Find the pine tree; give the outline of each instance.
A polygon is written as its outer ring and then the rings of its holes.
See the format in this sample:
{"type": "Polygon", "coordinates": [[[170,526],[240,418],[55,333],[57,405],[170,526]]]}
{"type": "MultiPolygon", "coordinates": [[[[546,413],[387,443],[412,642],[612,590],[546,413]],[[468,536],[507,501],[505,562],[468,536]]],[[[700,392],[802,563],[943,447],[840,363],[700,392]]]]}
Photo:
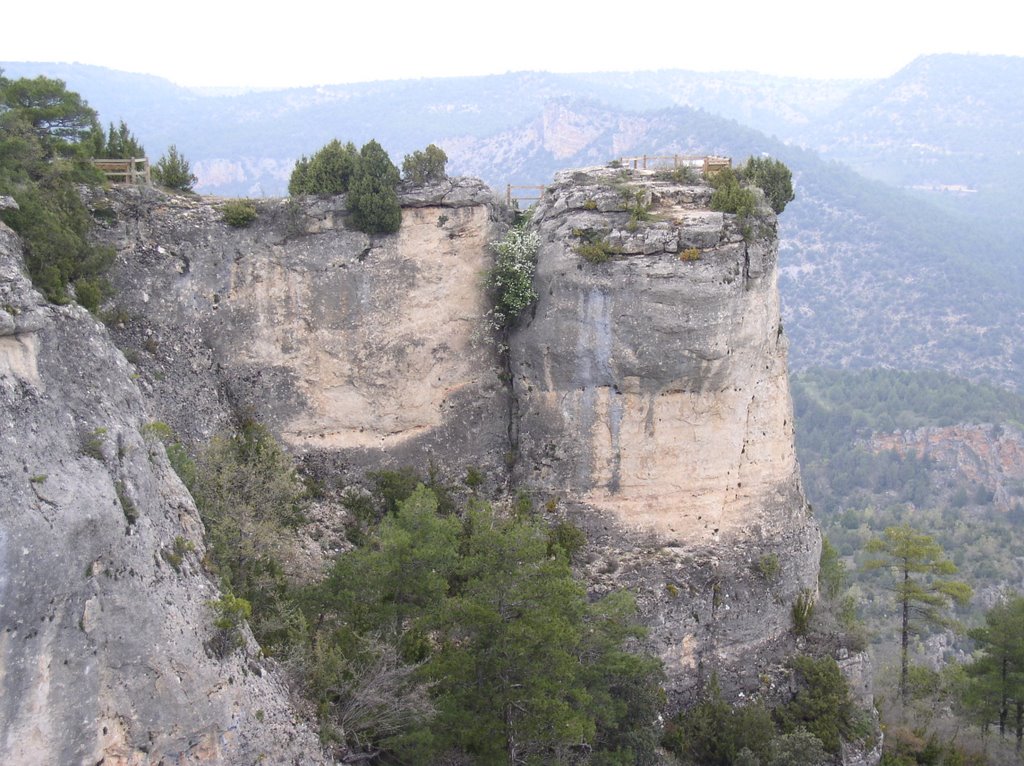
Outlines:
{"type": "Polygon", "coordinates": [[[423,152],[418,150],[404,158],[402,165],[402,174],[405,180],[416,185],[420,185],[443,180],[447,177],[445,169],[448,158],[445,152],[434,144],[429,144],[423,152]]]}
{"type": "Polygon", "coordinates": [[[313,194],[320,195],[335,195],[347,192],[358,167],[360,159],[360,155],[353,142],[343,145],[335,138],[319,150],[310,158],[302,157],[298,160],[290,178],[288,189],[291,195],[313,194]]]}
{"type": "Polygon", "coordinates": [[[129,129],[123,119],[116,130],[111,121],[106,142],[98,155],[104,158],[113,159],[129,159],[145,157],[145,149],[129,129]]]}
{"type": "Polygon", "coordinates": [[[882,537],[869,540],[865,550],[882,555],[867,561],[864,566],[866,570],[888,569],[894,579],[890,588],[900,612],[901,658],[900,694],[905,703],[908,697],[908,675],[909,635],[918,630],[918,624],[951,625],[952,621],[946,612],[953,603],[964,604],[971,598],[971,588],[965,583],[947,578],[957,572],[956,566],[946,558],[941,546],[930,536],[920,533],[905,525],[886,528],[882,537]]]}
{"type": "Polygon", "coordinates": [[[1018,751],[1024,738],[1024,597],[1014,595],[993,607],[985,614],[985,624],[968,632],[979,648],[980,656],[965,668],[970,679],[968,696],[983,724],[997,722],[1001,736],[1005,735],[1012,711],[1018,751]]]}
{"type": "Polygon", "coordinates": [[[156,181],[167,188],[183,191],[192,191],[194,185],[198,179],[191,171],[189,162],[178,151],[173,143],[152,169],[153,176],[156,181]]]}
{"type": "Polygon", "coordinates": [[[399,229],[401,222],[401,210],[396,190],[399,179],[399,171],[380,144],[372,140],[362,147],[358,166],[350,184],[348,202],[348,208],[352,215],[352,221],[355,228],[368,233],[393,233],[399,229]]]}

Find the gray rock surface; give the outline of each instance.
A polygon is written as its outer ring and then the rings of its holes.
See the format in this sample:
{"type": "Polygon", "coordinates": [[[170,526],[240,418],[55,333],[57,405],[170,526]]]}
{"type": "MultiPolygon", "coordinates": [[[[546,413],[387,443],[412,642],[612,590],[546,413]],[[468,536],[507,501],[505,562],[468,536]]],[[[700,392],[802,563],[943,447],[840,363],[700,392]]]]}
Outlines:
{"type": "Polygon", "coordinates": [[[144,391],[155,409],[188,443],[199,444],[235,417],[255,414],[295,451],[358,477],[366,469],[409,464],[425,471],[432,461],[461,475],[473,464],[500,483],[506,468],[508,398],[495,345],[486,336],[483,275],[493,261],[488,244],[499,233],[490,190],[478,181],[456,179],[403,193],[403,226],[397,234],[372,237],[345,227],[345,197],[257,201],[258,217],[248,229],[233,229],[221,221],[217,202],[138,189],[113,189],[92,203],[111,206],[114,220],[100,235],[119,252],[113,278],[118,289],[117,308],[124,320],[113,324],[115,337],[141,371],[144,391]]]}
{"type": "Polygon", "coordinates": [[[255,201],[258,217],[249,228],[233,229],[221,221],[220,202],[138,188],[96,190],[87,201],[102,212],[99,238],[118,249],[110,334],[81,309],[46,306],[21,275],[14,235],[0,228],[0,469],[0,487],[6,494],[0,550],[2,728],[1,757],[59,762],[151,763],[183,753],[184,762],[289,763],[316,751],[314,738],[298,723],[272,673],[241,653],[223,662],[205,656],[213,587],[200,570],[201,527],[191,500],[169,468],[162,448],[141,435],[146,420],[164,420],[193,447],[240,418],[252,414],[319,470],[357,479],[368,468],[436,465],[455,479],[473,464],[498,488],[508,478],[588,533],[583,566],[593,592],[631,587],[650,630],[649,643],[665,662],[672,703],[685,703],[714,671],[726,693],[783,694],[792,652],[791,607],[799,594],[815,592],[820,536],[800,488],[777,290],[775,218],[765,207],[752,223],[709,209],[710,187],[597,168],[557,176],[533,217],[542,239],[535,284],[541,299],[511,335],[507,368],[486,331],[483,275],[493,262],[488,245],[504,224],[485,185],[464,178],[402,192],[403,226],[397,234],[373,238],[345,227],[345,198],[255,201]],[[586,237],[603,239],[615,254],[606,263],[589,263],[575,252],[586,237]],[[179,536],[196,546],[177,572],[161,555],[179,536]]]}
{"type": "Polygon", "coordinates": [[[20,241],[0,222],[0,316],[6,317],[0,337],[0,763],[11,766],[50,764],[309,764],[320,763],[318,739],[301,721],[272,668],[261,661],[254,643],[222,661],[209,656],[204,646],[211,636],[213,615],[207,603],[220,594],[202,569],[202,529],[193,502],[170,466],[162,445],[142,435],[151,417],[133,380],[134,372],[102,326],[81,307],[47,305],[22,274],[20,241]],[[193,547],[175,567],[168,560],[177,539],[193,547]]]}
{"type": "Polygon", "coordinates": [[[542,240],[535,283],[540,301],[510,338],[512,379],[518,414],[515,477],[543,496],[565,499],[570,517],[587,531],[599,560],[591,577],[600,584],[602,570],[622,570],[609,580],[637,589],[674,692],[693,690],[705,671],[715,670],[737,689],[757,689],[767,667],[791,649],[791,606],[801,591],[815,592],[820,536],[800,488],[776,281],[775,218],[766,207],[749,223],[709,209],[711,187],[662,181],[652,172],[592,168],[558,175],[533,216],[542,240]],[[585,241],[601,238],[617,253],[604,263],[590,263],[577,252],[585,241]],[[761,559],[778,562],[779,572],[770,578],[760,573],[761,559]]]}

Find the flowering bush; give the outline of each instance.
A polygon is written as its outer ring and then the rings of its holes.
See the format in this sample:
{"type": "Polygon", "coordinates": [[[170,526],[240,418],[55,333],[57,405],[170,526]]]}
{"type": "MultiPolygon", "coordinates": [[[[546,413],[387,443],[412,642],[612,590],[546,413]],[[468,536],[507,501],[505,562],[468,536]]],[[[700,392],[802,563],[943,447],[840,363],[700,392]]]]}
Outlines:
{"type": "Polygon", "coordinates": [[[497,256],[496,264],[488,275],[487,286],[495,295],[495,304],[489,315],[493,327],[500,331],[507,329],[523,311],[538,298],[532,283],[540,241],[538,233],[528,228],[528,220],[510,228],[503,239],[490,243],[497,256]]]}

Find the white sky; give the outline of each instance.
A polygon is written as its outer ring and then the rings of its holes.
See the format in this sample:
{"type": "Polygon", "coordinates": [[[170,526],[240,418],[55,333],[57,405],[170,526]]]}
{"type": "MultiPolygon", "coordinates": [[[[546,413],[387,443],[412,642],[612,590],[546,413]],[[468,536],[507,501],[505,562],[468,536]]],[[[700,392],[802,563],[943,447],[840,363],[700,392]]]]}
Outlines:
{"type": "Polygon", "coordinates": [[[465,0],[397,2],[383,0],[259,2],[177,0],[172,3],[114,0],[92,3],[79,0],[9,2],[0,19],[4,32],[0,60],[77,62],[161,76],[185,86],[256,86],[281,87],[437,76],[477,75],[529,70],[564,72],[629,71],[673,68],[706,71],[752,70],[770,74],[828,78],[871,78],[889,76],[921,54],[933,53],[991,53],[1024,56],[1024,35],[1007,14],[1012,4],[1002,0],[951,3],[946,0],[862,0],[840,4],[823,0],[689,0],[630,2],[603,0],[522,0],[504,3],[465,0]]]}

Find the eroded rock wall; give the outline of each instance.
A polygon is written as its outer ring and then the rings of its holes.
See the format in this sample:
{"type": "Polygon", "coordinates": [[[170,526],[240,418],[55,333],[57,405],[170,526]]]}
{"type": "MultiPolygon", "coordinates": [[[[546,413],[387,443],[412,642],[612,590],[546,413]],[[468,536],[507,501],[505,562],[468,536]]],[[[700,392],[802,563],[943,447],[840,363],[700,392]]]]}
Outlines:
{"type": "Polygon", "coordinates": [[[320,763],[318,740],[299,719],[271,668],[258,661],[258,647],[221,660],[206,652],[215,618],[207,602],[220,595],[199,564],[203,553],[201,523],[191,498],[171,468],[162,445],[143,436],[149,417],[127,360],[114,346],[105,328],[82,308],[49,306],[22,274],[20,241],[0,222],[0,403],[0,763],[14,766],[44,764],[154,764],[320,763]]]}
{"type": "Polygon", "coordinates": [[[786,366],[786,343],[779,316],[774,216],[765,208],[750,222],[709,210],[710,186],[658,180],[653,173],[596,168],[558,175],[533,216],[542,238],[536,281],[540,297],[534,311],[512,337],[512,377],[518,411],[517,478],[547,497],[562,499],[598,546],[592,576],[598,582],[630,562],[615,578],[639,589],[661,653],[676,684],[691,685],[702,667],[735,669],[738,685],[757,684],[757,663],[771,661],[761,649],[790,635],[790,607],[802,589],[814,590],[820,539],[799,485],[786,366]],[[581,256],[589,242],[612,253],[606,262],[593,263],[581,256]]]}
{"type": "Polygon", "coordinates": [[[297,452],[330,455],[353,469],[410,464],[422,470],[432,461],[461,470],[473,464],[493,475],[503,475],[507,438],[507,396],[495,347],[486,334],[484,276],[493,259],[487,244],[498,234],[489,190],[477,181],[456,180],[404,195],[402,225],[397,235],[371,236],[344,227],[345,198],[257,201],[258,217],[248,229],[233,229],[221,221],[216,203],[131,189],[111,194],[112,220],[103,237],[118,249],[118,308],[127,315],[115,332],[143,371],[154,402],[169,423],[195,443],[205,440],[231,414],[256,416],[297,452]]]}

